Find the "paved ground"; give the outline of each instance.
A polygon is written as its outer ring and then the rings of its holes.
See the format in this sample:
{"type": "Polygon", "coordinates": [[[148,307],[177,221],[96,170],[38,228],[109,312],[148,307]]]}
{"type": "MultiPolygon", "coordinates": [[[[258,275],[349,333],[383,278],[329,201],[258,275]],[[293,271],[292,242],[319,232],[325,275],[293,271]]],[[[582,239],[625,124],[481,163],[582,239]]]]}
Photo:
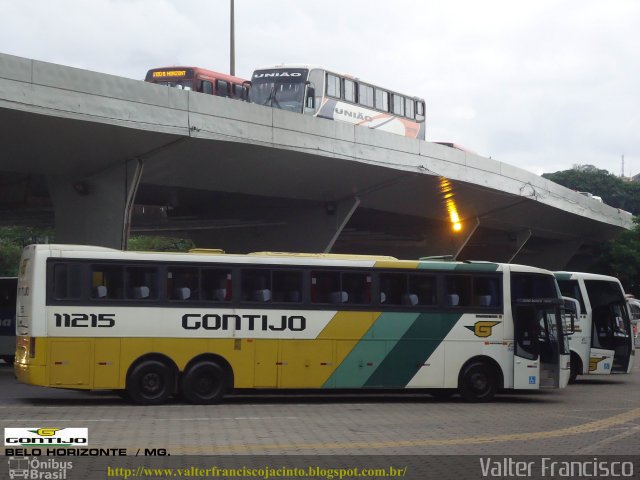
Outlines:
{"type": "Polygon", "coordinates": [[[564,390],[502,395],[490,404],[468,404],[456,397],[448,401],[439,401],[427,395],[246,395],[230,397],[223,404],[215,406],[194,406],[176,402],[160,407],[141,407],[130,405],[110,393],[80,392],[40,388],[17,384],[9,367],[0,364],[0,427],[88,427],[91,447],[127,448],[132,454],[140,448],[167,448],[172,455],[246,454],[283,455],[417,455],[431,454],[512,455],[569,455],[640,454],[640,355],[636,355],[636,369],[632,374],[582,380],[564,390]]]}

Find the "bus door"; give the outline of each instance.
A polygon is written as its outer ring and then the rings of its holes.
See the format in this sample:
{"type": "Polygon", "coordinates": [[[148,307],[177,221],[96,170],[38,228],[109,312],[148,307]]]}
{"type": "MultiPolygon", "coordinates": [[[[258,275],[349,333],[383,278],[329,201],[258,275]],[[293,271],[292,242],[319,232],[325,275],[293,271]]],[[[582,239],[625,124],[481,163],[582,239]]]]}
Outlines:
{"type": "Polygon", "coordinates": [[[589,373],[629,373],[631,365],[631,353],[632,349],[629,318],[628,313],[624,305],[618,302],[612,302],[607,305],[596,305],[592,311],[592,322],[593,326],[592,339],[592,348],[590,362],[589,373]],[[604,360],[599,361],[599,357],[604,360]]]}
{"type": "Polygon", "coordinates": [[[514,374],[513,383],[515,389],[536,389],[542,387],[559,387],[560,363],[558,320],[557,305],[545,303],[514,303],[512,308],[514,319],[514,374]]]}
{"type": "Polygon", "coordinates": [[[633,339],[631,333],[631,324],[625,302],[612,302],[608,307],[608,322],[610,326],[608,333],[610,337],[610,345],[614,352],[612,369],[612,373],[630,373],[633,365],[633,359],[632,355],[633,349],[633,339]]]}

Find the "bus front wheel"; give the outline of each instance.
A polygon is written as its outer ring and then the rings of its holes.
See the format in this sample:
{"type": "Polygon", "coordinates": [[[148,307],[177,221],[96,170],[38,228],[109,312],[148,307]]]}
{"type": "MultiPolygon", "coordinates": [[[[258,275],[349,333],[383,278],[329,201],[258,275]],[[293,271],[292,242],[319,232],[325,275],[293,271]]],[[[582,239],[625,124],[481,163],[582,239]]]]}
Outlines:
{"type": "Polygon", "coordinates": [[[491,400],[494,396],[497,390],[498,377],[493,367],[483,362],[474,362],[467,366],[464,370],[461,376],[459,388],[461,394],[466,401],[473,402],[486,402],[491,400]]]}
{"type": "Polygon", "coordinates": [[[582,369],[582,364],[580,359],[578,355],[572,352],[570,359],[570,369],[569,384],[573,384],[576,382],[577,376],[581,373],[582,369]]]}
{"type": "Polygon", "coordinates": [[[194,404],[215,404],[220,402],[226,393],[227,377],[224,369],[218,363],[211,361],[200,361],[189,368],[182,377],[181,386],[181,391],[185,399],[194,404]]]}
{"type": "Polygon", "coordinates": [[[166,402],[173,392],[174,380],[174,375],[172,369],[164,363],[158,360],[145,360],[135,366],[128,376],[126,389],[128,397],[134,402],[143,405],[158,405],[166,402]]]}

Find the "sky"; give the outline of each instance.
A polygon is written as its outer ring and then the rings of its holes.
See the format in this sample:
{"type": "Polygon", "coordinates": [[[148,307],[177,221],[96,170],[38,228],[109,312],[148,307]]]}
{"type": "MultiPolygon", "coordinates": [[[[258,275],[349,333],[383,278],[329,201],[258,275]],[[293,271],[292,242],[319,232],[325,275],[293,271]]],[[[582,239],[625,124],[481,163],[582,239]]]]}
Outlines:
{"type": "MultiPolygon", "coordinates": [[[[427,141],[453,142],[477,153],[540,174],[590,164],[620,176],[623,156],[625,176],[640,174],[640,3],[636,0],[540,0],[524,2],[509,0],[321,0],[235,0],[236,75],[249,79],[255,67],[285,63],[315,64],[358,77],[381,86],[427,100],[427,141]]],[[[172,65],[197,66],[224,72],[229,72],[229,0],[23,0],[0,0],[0,52],[142,80],[148,68],[172,65]]]]}

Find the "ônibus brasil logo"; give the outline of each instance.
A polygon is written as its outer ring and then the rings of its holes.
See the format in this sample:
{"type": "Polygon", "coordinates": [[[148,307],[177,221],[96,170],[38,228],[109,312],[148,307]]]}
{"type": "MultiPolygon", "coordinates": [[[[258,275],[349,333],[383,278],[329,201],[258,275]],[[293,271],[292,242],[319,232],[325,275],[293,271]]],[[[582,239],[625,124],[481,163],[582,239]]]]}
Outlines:
{"type": "Polygon", "coordinates": [[[50,445],[55,446],[84,446],[88,445],[88,428],[48,428],[37,427],[33,428],[4,428],[5,446],[46,446],[50,445]]]}

